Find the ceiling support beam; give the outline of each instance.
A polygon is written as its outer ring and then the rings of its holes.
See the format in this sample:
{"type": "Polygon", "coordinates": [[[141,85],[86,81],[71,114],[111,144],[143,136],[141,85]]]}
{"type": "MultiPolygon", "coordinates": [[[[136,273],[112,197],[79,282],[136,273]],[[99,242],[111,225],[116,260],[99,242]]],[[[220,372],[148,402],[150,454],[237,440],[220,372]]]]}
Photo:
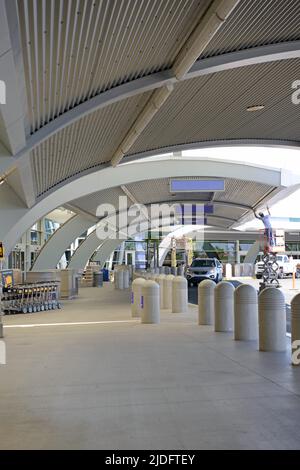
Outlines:
{"type": "Polygon", "coordinates": [[[206,13],[202,18],[186,42],[181,49],[177,57],[173,66],[174,75],[178,81],[182,80],[202,53],[229,16],[238,4],[240,0],[214,0],[206,13]]]}
{"type": "MultiPolygon", "coordinates": [[[[214,0],[205,15],[201,17],[198,23],[185,43],[182,47],[173,65],[173,70],[176,80],[180,81],[187,73],[208,44],[236,6],[240,0],[214,0]]],[[[169,84],[153,92],[148,102],[123,140],[114,154],[111,158],[111,164],[113,167],[117,166],[151,121],[157,112],[158,112],[174,89],[173,85],[169,84]]]]}
{"type": "Polygon", "coordinates": [[[151,121],[155,115],[163,105],[173,90],[174,86],[170,84],[159,89],[155,90],[146,105],[125,137],[114,154],[111,159],[111,165],[115,167],[118,165],[126,153],[127,153],[146,127],[151,121]]]}

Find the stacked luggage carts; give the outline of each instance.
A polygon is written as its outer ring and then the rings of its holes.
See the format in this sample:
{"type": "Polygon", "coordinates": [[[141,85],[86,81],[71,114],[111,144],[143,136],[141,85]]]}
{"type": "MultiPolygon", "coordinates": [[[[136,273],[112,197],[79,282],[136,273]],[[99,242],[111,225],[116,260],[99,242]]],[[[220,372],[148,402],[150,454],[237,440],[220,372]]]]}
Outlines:
{"type": "Polygon", "coordinates": [[[26,284],[15,285],[10,287],[3,287],[2,300],[2,310],[4,314],[25,313],[33,313],[48,310],[61,309],[61,304],[59,301],[59,281],[51,281],[47,282],[43,282],[26,284]]]}

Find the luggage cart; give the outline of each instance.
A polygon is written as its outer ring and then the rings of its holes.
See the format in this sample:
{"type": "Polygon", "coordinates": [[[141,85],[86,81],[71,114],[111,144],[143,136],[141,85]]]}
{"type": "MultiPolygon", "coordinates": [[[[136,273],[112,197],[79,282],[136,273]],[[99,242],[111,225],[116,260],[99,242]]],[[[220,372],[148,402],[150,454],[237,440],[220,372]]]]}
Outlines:
{"type": "Polygon", "coordinates": [[[49,281],[49,282],[25,284],[3,288],[2,299],[2,309],[5,314],[22,313],[33,313],[48,310],[60,309],[62,306],[59,300],[59,281],[49,281]]]}

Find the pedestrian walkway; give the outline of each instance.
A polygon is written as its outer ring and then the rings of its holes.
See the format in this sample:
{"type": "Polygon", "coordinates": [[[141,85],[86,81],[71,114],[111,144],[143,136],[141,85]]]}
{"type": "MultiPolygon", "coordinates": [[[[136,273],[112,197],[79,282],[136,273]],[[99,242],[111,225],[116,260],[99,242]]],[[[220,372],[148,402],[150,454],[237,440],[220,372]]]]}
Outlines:
{"type": "Polygon", "coordinates": [[[81,289],[79,299],[65,302],[63,310],[26,315],[4,316],[7,366],[0,366],[0,449],[8,449],[276,449],[296,449],[300,447],[299,435],[300,407],[300,368],[290,366],[290,353],[258,353],[256,343],[234,342],[231,334],[213,332],[212,327],[197,326],[197,308],[191,305],[187,314],[162,313],[160,325],[144,325],[130,316],[129,291],[115,291],[110,284],[102,288],[81,289]]]}

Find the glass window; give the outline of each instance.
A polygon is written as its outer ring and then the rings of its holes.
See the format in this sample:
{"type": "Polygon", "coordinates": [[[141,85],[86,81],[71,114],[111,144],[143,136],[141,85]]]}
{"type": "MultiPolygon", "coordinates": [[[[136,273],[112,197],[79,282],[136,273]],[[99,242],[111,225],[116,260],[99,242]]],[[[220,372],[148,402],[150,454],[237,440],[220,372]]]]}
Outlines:
{"type": "Polygon", "coordinates": [[[197,260],[197,259],[193,261],[191,267],[215,267],[215,261],[211,259],[205,259],[197,260]]]}

